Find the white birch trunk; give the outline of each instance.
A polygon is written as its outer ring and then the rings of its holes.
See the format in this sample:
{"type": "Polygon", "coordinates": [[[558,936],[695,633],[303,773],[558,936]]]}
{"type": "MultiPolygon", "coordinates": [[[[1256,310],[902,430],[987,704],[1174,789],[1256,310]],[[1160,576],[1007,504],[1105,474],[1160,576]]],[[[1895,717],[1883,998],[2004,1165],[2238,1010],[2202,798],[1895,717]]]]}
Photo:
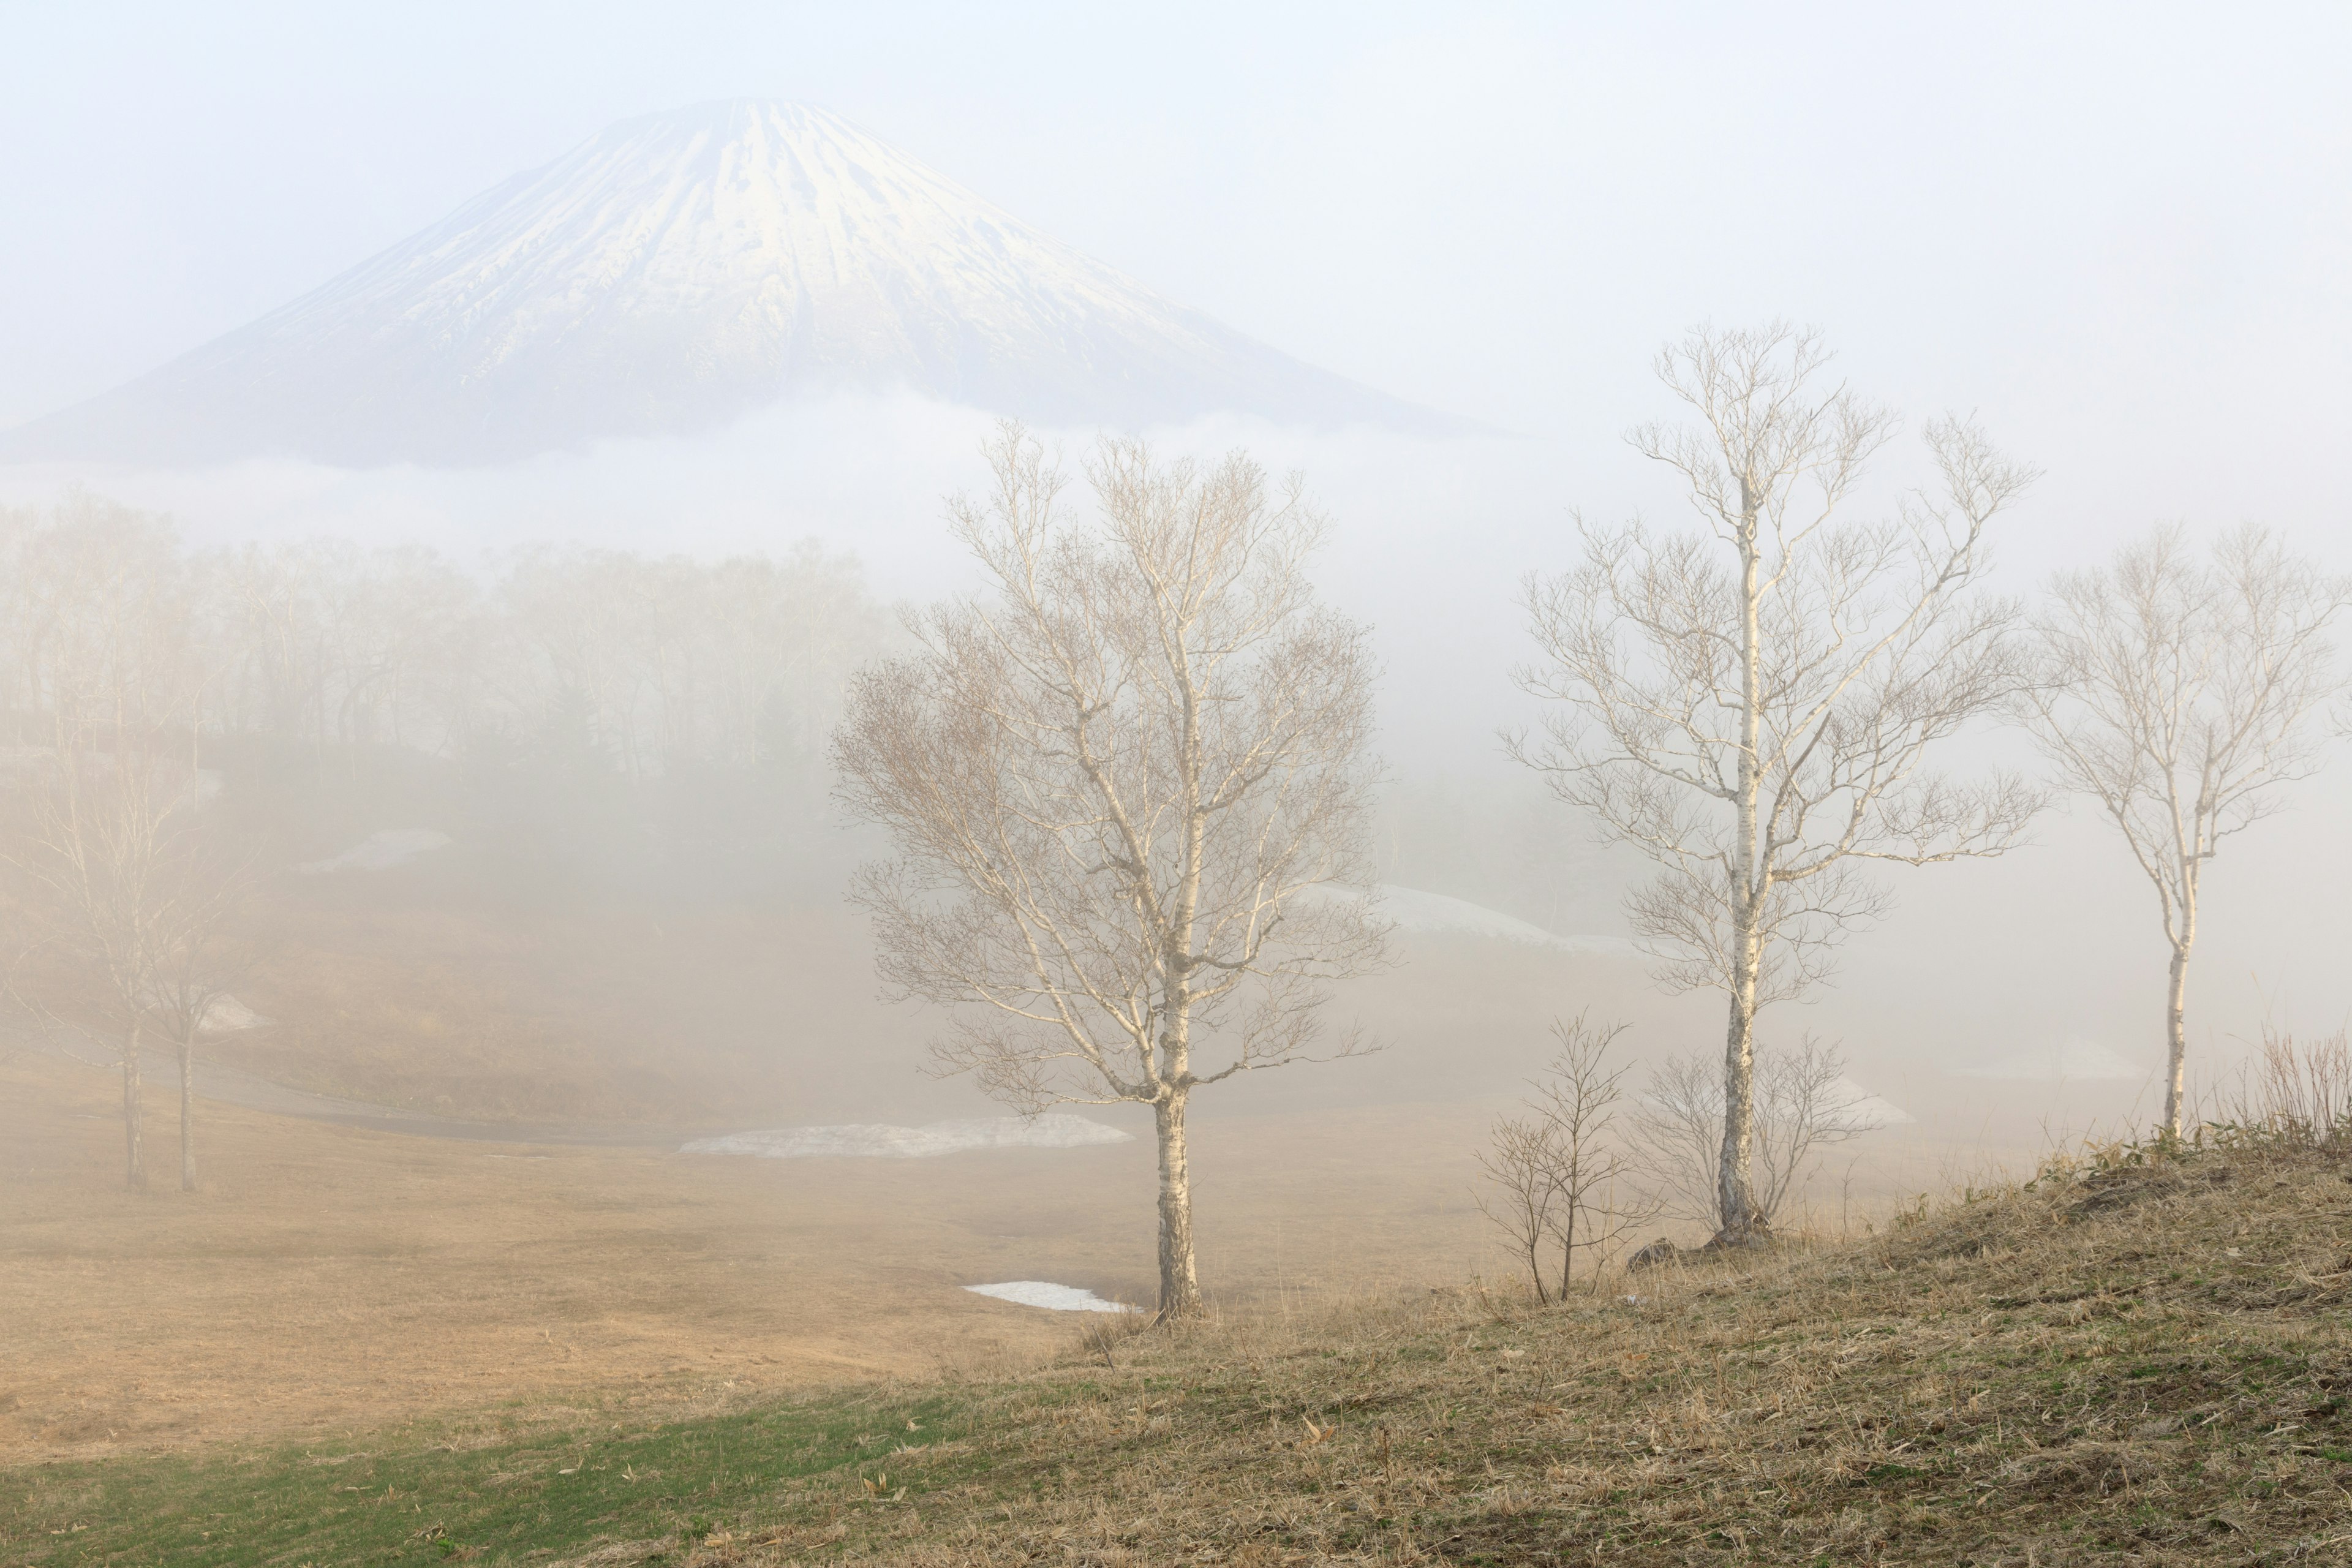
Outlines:
{"type": "Polygon", "coordinates": [[[1724,1084],[1725,1124],[1718,1169],[1717,1192],[1718,1238],[1734,1242],[1745,1240],[1763,1228],[1755,1210],[1751,1184],[1754,1121],[1754,1026],[1759,972],[1759,942],[1751,919],[1738,934],[1727,1034],[1724,1084]]]}
{"type": "Polygon", "coordinates": [[[1192,1231],[1186,1124],[1188,1091],[1177,1088],[1162,1097],[1154,1105],[1159,1156],[1159,1312],[1162,1321],[1198,1316],[1203,1310],[1196,1272],[1192,1231]]]}
{"type": "Polygon", "coordinates": [[[1732,923],[1724,1086],[1724,1130],[1717,1176],[1718,1237],[1743,1241],[1759,1228],[1752,1194],[1754,1022],[1761,961],[1759,929],[1769,876],[1759,819],[1762,716],[1759,500],[1743,478],[1740,551],[1742,559],[1741,748],[1738,758],[1735,854],[1727,891],[1732,923]]]}
{"type": "Polygon", "coordinates": [[[2186,1039],[2185,1033],[2185,985],[2187,970],[2195,936],[2195,910],[2192,892],[2183,908],[2181,924],[2169,963],[2167,1010],[2168,1066],[2165,1123],[2171,1137],[2178,1141],[2184,1131],[2186,1039]]]}
{"type": "Polygon", "coordinates": [[[134,1188],[146,1186],[143,1148],[141,1046],[140,1029],[134,1020],[126,1034],[121,1061],[123,1117],[125,1125],[127,1183],[134,1188]]]}

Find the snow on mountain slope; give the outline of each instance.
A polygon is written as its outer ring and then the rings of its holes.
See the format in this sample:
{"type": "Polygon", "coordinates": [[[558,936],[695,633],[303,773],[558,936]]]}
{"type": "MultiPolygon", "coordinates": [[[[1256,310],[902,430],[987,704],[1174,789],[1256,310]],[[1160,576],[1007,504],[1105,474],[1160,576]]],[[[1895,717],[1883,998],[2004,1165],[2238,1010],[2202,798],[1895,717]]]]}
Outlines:
{"type": "Polygon", "coordinates": [[[0,435],[0,460],[91,457],[160,463],[285,455],[358,466],[405,461],[443,466],[494,461],[618,437],[693,433],[783,398],[841,388],[903,389],[1045,423],[1139,425],[1226,410],[1318,426],[1360,423],[1442,430],[1453,422],[1291,359],[1160,296],[1027,226],[834,115],[796,105],[735,100],[614,125],[546,167],[517,176],[304,298],[94,401],[0,435]]]}

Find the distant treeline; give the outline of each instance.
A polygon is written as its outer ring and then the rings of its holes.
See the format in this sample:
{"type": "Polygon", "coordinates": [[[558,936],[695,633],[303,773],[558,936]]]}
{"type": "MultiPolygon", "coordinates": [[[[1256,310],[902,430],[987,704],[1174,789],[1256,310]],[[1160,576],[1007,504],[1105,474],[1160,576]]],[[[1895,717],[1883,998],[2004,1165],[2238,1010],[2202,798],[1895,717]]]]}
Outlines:
{"type": "Polygon", "coordinates": [[[0,700],[26,742],[43,742],[49,725],[127,701],[138,709],[133,728],[268,739],[320,753],[390,747],[458,762],[536,749],[600,759],[625,777],[649,778],[686,766],[816,761],[849,670],[885,643],[888,619],[866,592],[856,562],[802,543],[782,557],[743,556],[713,563],[547,546],[514,552],[475,571],[415,544],[375,549],[324,541],[203,551],[188,549],[167,521],[81,493],[48,509],[0,510],[0,700]]]}

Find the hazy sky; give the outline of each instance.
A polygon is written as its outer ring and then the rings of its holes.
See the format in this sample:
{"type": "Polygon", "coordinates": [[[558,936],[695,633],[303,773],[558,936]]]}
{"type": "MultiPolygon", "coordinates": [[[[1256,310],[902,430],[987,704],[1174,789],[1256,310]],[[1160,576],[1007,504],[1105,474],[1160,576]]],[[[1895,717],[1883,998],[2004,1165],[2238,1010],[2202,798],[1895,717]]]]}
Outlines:
{"type": "MultiPolygon", "coordinates": [[[[0,4],[0,426],[91,395],[284,302],[618,119],[720,97],[780,97],[829,107],[1043,229],[1281,349],[1415,400],[1505,426],[1520,439],[1434,444],[1244,431],[1276,466],[1304,462],[1341,527],[1325,577],[1336,600],[1380,622],[1398,767],[1496,766],[1494,728],[1515,712],[1506,671],[1528,648],[1509,596],[1521,570],[1568,563],[1567,509],[1676,515],[1675,497],[1618,439],[1626,425],[1668,411],[1647,371],[1655,344],[1694,322],[1792,317],[1827,329],[1854,382],[1914,414],[1975,409],[2001,444],[2048,472],[2003,534],[2004,583],[2017,591],[2159,519],[2274,521],[2302,547],[2352,567],[2343,459],[2352,401],[2352,5],[1273,5],[1065,6],[740,4],[41,5],[0,4]]],[[[527,535],[705,548],[769,547],[809,529],[866,553],[887,592],[920,592],[940,560],[938,494],[971,478],[971,423],[858,403],[739,426],[692,449],[549,459],[467,477],[255,467],[156,485],[99,475],[100,487],[222,530],[419,531],[446,542],[527,535]]],[[[2082,973],[2153,984],[2154,917],[2116,850],[2084,818],[2054,822],[2046,854],[1948,874],[1966,897],[1918,897],[1897,945],[1873,946],[1849,996],[1985,1056],[2033,1015],[2032,1037],[2141,1027],[2082,973]],[[2012,981],[1948,1007],[1957,950],[2012,981]],[[2031,885],[2042,923],[2000,918],[2031,885]]],[[[2219,876],[2209,1028],[2242,1027],[2289,973],[2311,1016],[2337,1016],[2345,913],[2281,870],[2352,853],[2344,764],[2307,795],[2308,827],[2246,846],[2219,876]]]]}
{"type": "MultiPolygon", "coordinates": [[[[1614,432],[1655,408],[1643,361],[1658,339],[1696,320],[1796,316],[1829,329],[1857,380],[1909,408],[1977,407],[2004,440],[2051,469],[2046,525],[2087,537],[2158,515],[2263,516],[2303,529],[2341,522],[2336,454],[2351,415],[2352,6],[2161,6],[1076,5],[453,5],[424,0],[397,6],[0,5],[0,424],[86,397],[278,304],[617,119],[719,96],[769,95],[830,106],[1045,229],[1279,347],[1396,392],[1616,460],[1614,432]]],[[[1612,510],[1633,482],[1597,469],[1570,498],[1612,510]]]]}
{"type": "MultiPolygon", "coordinates": [[[[31,5],[0,1],[0,425],[89,396],[280,304],[619,119],[723,96],[777,96],[830,107],[1042,228],[1280,348],[1408,397],[1520,432],[1517,441],[1427,444],[1242,429],[1274,467],[1304,466],[1341,526],[1326,577],[1337,599],[1382,624],[1391,710],[1489,738],[1526,641],[1507,605],[1520,572],[1566,564],[1568,513],[1687,515],[1619,432],[1670,409],[1647,369],[1655,344],[1696,321],[1791,317],[1826,329],[1853,382],[1914,416],[1974,409],[2003,446],[2048,472],[1999,542],[2013,589],[2160,520],[2274,521],[2305,547],[2352,567],[2340,459],[2352,403],[2352,5],[2189,6],[1225,5],[1146,7],[751,5],[31,5]]],[[[972,422],[852,407],[779,416],[692,447],[541,459],[489,475],[348,474],[287,464],[171,478],[22,470],[0,499],[36,499],[76,479],[181,517],[195,531],[411,533],[457,546],[528,536],[698,549],[772,548],[810,531],[863,553],[890,594],[937,590],[940,493],[971,479],[972,422]]],[[[1889,482],[1919,477],[1909,453],[1887,459],[1889,482]]]]}

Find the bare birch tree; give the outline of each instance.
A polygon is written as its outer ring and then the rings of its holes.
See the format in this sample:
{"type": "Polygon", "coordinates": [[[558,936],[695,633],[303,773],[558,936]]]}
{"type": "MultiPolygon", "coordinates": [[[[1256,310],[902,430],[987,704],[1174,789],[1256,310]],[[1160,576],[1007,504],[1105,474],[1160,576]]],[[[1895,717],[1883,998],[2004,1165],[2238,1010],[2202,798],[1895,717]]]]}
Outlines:
{"type": "Polygon", "coordinates": [[[2023,679],[2014,605],[1975,593],[1989,566],[1986,527],[2032,480],[1969,423],[1938,419],[1924,432],[1941,484],[1905,497],[1892,522],[1852,522],[1843,513],[1869,461],[1895,435],[1895,420],[1827,376],[1830,355],[1815,335],[1777,324],[1759,331],[1701,330],[1660,353],[1659,378],[1699,416],[1696,426],[1643,426],[1629,437],[1636,450],[1672,469],[1704,523],[1703,532],[1656,535],[1637,521],[1612,531],[1583,527],[1584,563],[1559,578],[1528,577],[1523,602],[1546,662],[1519,673],[1522,688],[1554,705],[1538,735],[1510,737],[1514,755],[1544,772],[1560,797],[1591,812],[1605,837],[1639,847],[1660,869],[1628,903],[1633,928],[1672,988],[1718,987],[1728,994],[1717,1209],[1724,1240],[1739,1242],[1767,1228],[1752,1191],[1754,1026],[1760,1007],[1801,994],[1828,973],[1836,944],[1887,908],[1867,861],[1921,865],[2011,847],[2041,797],[2013,776],[1958,786],[1926,769],[1935,746],[2007,700],[2023,679]]]}
{"type": "Polygon", "coordinates": [[[229,984],[243,966],[228,933],[247,881],[245,859],[205,805],[215,779],[201,767],[207,670],[220,664],[203,645],[202,579],[181,554],[167,524],[82,497],[8,541],[0,650],[16,699],[18,738],[37,742],[11,752],[9,813],[0,855],[11,870],[21,949],[45,956],[49,994],[26,994],[12,973],[10,987],[44,1016],[97,1013],[121,1060],[128,1180],[146,1184],[142,1058],[151,1039],[178,1054],[182,1189],[194,1187],[193,1078],[198,1037],[217,1024],[229,984]]]}
{"type": "Polygon", "coordinates": [[[187,584],[169,530],[151,518],[81,501],[20,542],[12,566],[11,653],[30,710],[22,718],[42,742],[23,774],[6,857],[21,875],[24,909],[44,921],[50,937],[94,970],[109,1006],[121,1071],[127,1180],[135,1187],[146,1184],[142,1059],[162,956],[163,910],[178,896],[174,845],[203,785],[193,752],[198,729],[187,584]]]}
{"type": "Polygon", "coordinates": [[[1186,1120],[1193,1091],[1237,1074],[1351,1052],[1352,1037],[1326,1043],[1318,1011],[1330,983],[1381,961],[1385,932],[1362,897],[1299,895],[1368,881],[1372,670],[1362,629],[1315,604],[1303,567],[1326,529],[1296,484],[1271,492],[1260,468],[1238,454],[1213,467],[1157,460],[1139,442],[1104,440],[1087,468],[1100,520],[1089,528],[1064,515],[1064,478],[1016,426],[991,442],[992,493],[950,503],[954,532],[985,568],[991,592],[910,619],[917,647],[856,676],[833,746],[841,798],[852,814],[888,830],[895,855],[861,869],[853,895],[874,916],[881,975],[890,991],[954,1009],[935,1063],[1027,1113],[1058,1102],[1149,1104],[1158,1137],[1160,1312],[1169,1319],[1199,1313],[1186,1120]]]}
{"type": "Polygon", "coordinates": [[[221,830],[200,814],[200,801],[173,801],[152,823],[153,861],[143,900],[128,912],[145,931],[139,947],[145,956],[146,981],[136,1002],[149,1029],[169,1046],[177,1060],[180,1190],[195,1191],[194,1085],[197,1051],[205,1035],[256,1023],[230,992],[251,971],[252,952],[236,934],[237,920],[252,884],[250,861],[221,830]]]}
{"type": "MultiPolygon", "coordinates": [[[[200,774],[184,757],[84,749],[60,754],[33,795],[26,823],[7,853],[27,877],[51,942],[99,983],[100,1020],[116,1043],[123,1077],[129,1181],[147,1184],[141,1084],[149,1041],[171,1050],[177,1064],[180,1188],[194,1191],[194,1073],[201,1037],[224,1026],[232,986],[247,967],[230,930],[247,885],[246,866],[202,809],[200,774]]],[[[57,1011],[45,999],[35,1005],[53,1018],[57,1011]]]]}
{"type": "Polygon", "coordinates": [[[2058,575],[2036,627],[2044,669],[2024,699],[2029,721],[2064,787],[2095,799],[2155,889],[2169,956],[2166,1008],[2167,1066],[2165,1125],[2175,1137],[2181,1133],[2185,1084],[2185,980],[2198,930],[2201,876],[2223,841],[2281,809],[2281,786],[2314,771],[2322,737],[2312,721],[2342,687],[2327,628],[2352,597],[2352,584],[2290,554],[2270,531],[2248,524],[2223,535],[2206,562],[2197,559],[2181,527],[2165,526],[2120,551],[2110,566],[2058,575]]]}

